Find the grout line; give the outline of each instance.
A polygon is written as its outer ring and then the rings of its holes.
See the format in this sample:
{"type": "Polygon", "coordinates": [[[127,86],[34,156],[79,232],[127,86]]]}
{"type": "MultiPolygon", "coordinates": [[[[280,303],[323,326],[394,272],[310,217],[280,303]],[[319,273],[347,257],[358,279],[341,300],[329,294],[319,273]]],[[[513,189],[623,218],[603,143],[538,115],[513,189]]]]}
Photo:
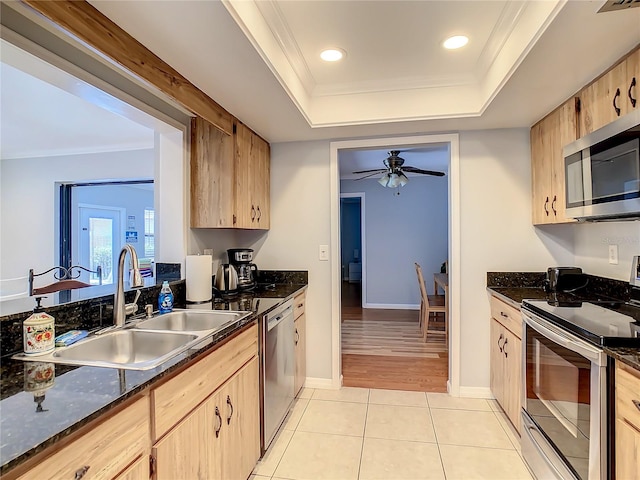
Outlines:
{"type": "Polygon", "coordinates": [[[364,449],[365,437],[368,419],[368,415],[369,403],[371,393],[371,389],[368,389],[367,400],[365,414],[365,420],[362,435],[362,442],[360,456],[358,464],[357,479],[359,479],[362,465],[363,453],[364,449]]]}
{"type": "MultiPolygon", "coordinates": [[[[270,478],[273,478],[280,464],[286,453],[293,438],[298,430],[298,426],[310,402],[310,399],[306,399],[307,400],[306,405],[303,410],[299,420],[295,427],[291,436],[287,443],[282,455],[278,461],[274,470],[270,478]]],[[[280,431],[277,435],[281,435],[284,430],[284,425],[282,425],[280,431]]],[[[297,399],[296,402],[300,401],[305,399],[297,399]]],[[[273,441],[272,444],[273,446],[273,441]]]]}
{"type": "MultiPolygon", "coordinates": [[[[431,421],[431,424],[434,432],[434,436],[436,440],[436,444],[438,451],[438,453],[443,474],[445,480],[447,479],[447,475],[444,464],[440,447],[440,444],[438,438],[437,430],[436,430],[431,408],[429,408],[429,413],[431,421]]],[[[428,400],[428,395],[427,397],[427,402],[428,400]]]]}

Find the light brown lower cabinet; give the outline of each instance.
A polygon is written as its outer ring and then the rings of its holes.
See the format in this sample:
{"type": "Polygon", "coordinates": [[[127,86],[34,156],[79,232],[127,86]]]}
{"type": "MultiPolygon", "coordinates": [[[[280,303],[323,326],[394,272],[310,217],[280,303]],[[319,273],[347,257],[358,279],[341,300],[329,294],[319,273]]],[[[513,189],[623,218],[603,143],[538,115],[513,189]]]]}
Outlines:
{"type": "Polygon", "coordinates": [[[254,358],[209,397],[152,447],[155,466],[155,479],[160,480],[193,479],[209,479],[244,480],[249,477],[259,457],[259,426],[258,359],[254,358]]]}
{"type": "Polygon", "coordinates": [[[305,309],[306,297],[304,292],[294,298],[294,339],[295,363],[294,386],[295,397],[297,397],[304,385],[306,380],[306,320],[305,309]]]}
{"type": "Polygon", "coordinates": [[[615,458],[616,464],[616,480],[640,480],[640,372],[624,364],[617,363],[615,376],[616,416],[615,458]]]}
{"type": "Polygon", "coordinates": [[[521,333],[521,324],[514,322],[514,317],[519,316],[519,311],[492,296],[491,301],[492,316],[490,330],[491,347],[490,352],[490,387],[494,396],[515,428],[520,434],[521,390],[522,386],[521,363],[522,348],[521,333]]]}
{"type": "MultiPolygon", "coordinates": [[[[149,443],[149,423],[150,413],[148,396],[145,396],[126,408],[100,422],[92,429],[56,451],[56,446],[52,447],[51,453],[42,461],[18,478],[43,480],[50,479],[102,480],[117,479],[136,480],[149,477],[148,463],[149,443]],[[127,468],[134,461],[142,461],[141,465],[133,465],[127,468]],[[145,464],[147,469],[145,477],[144,472],[145,464]]],[[[4,478],[14,478],[10,475],[4,478]]]]}

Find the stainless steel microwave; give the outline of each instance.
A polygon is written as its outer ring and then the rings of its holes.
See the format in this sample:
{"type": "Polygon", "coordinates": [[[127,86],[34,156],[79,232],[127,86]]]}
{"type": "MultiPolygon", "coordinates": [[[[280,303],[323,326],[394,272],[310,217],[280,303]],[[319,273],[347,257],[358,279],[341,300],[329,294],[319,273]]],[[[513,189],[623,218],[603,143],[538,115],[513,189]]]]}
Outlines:
{"type": "Polygon", "coordinates": [[[565,165],[566,213],[568,217],[583,220],[598,220],[640,218],[640,110],[636,110],[564,147],[563,152],[565,165]]]}

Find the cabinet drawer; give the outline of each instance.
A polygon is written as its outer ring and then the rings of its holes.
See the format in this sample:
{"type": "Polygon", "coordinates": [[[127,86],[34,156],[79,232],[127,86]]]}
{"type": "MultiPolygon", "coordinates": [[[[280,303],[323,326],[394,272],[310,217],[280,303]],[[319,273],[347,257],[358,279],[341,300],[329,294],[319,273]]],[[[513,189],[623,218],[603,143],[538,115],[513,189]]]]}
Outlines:
{"type": "Polygon", "coordinates": [[[153,410],[152,433],[154,441],[160,438],[221,385],[253,357],[257,355],[258,349],[258,328],[256,324],[229,341],[195,364],[182,371],[178,375],[152,391],[153,410]]]}
{"type": "Polygon", "coordinates": [[[623,419],[638,430],[640,433],[640,373],[632,368],[618,362],[616,365],[616,378],[615,382],[616,398],[616,414],[617,418],[623,419]]]}
{"type": "Polygon", "coordinates": [[[509,305],[495,297],[491,296],[490,302],[491,306],[491,316],[520,339],[522,338],[522,321],[521,312],[517,309],[509,305]]]}
{"type": "Polygon", "coordinates": [[[294,299],[294,319],[296,319],[300,317],[305,311],[305,307],[306,297],[305,293],[304,293],[297,295],[294,299]]]}
{"type": "Polygon", "coordinates": [[[135,458],[148,451],[149,445],[149,402],[148,397],[144,397],[122,411],[107,418],[89,432],[72,442],[31,469],[19,479],[68,479],[81,478],[85,480],[106,480],[114,478],[117,474],[126,468],[135,458]],[[87,471],[82,474],[83,469],[87,471]]]}

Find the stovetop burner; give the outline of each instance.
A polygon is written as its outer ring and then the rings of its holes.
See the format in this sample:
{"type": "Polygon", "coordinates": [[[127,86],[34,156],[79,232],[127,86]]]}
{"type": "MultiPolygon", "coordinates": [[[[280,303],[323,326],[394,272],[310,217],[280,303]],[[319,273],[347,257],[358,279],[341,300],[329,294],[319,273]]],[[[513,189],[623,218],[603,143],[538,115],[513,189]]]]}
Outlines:
{"type": "Polygon", "coordinates": [[[583,339],[601,346],[633,346],[640,347],[640,308],[634,306],[624,302],[604,299],[596,299],[592,301],[585,301],[577,299],[567,299],[559,300],[555,299],[550,301],[540,300],[524,300],[523,307],[530,310],[555,324],[571,331],[583,339]]]}

